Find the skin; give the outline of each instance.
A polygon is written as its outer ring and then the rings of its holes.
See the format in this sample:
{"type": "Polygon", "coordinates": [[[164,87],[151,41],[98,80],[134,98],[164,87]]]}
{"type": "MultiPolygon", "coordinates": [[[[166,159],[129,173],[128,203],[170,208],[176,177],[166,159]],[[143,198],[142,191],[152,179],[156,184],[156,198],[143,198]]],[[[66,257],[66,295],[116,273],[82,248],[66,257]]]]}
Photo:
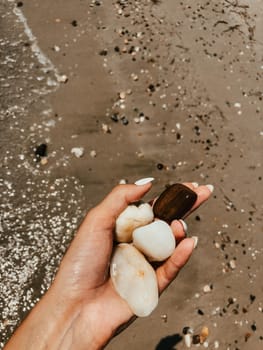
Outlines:
{"type": "MultiPolygon", "coordinates": [[[[113,234],[116,218],[128,205],[141,199],[150,189],[153,184],[149,183],[141,186],[133,185],[120,185],[114,188],[110,194],[97,206],[89,211],[63,259],[53,283],[45,295],[33,309],[11,338],[4,349],[9,350],[19,349],[24,350],[47,349],[80,350],[84,349],[95,350],[102,349],[122,327],[135,319],[134,315],[127,304],[116,292],[109,277],[109,264],[113,246],[113,234]]],[[[160,265],[156,270],[160,295],[175,278],[190,257],[194,249],[194,239],[186,238],[181,221],[173,221],[171,224],[177,243],[176,249],[170,258],[160,265]]],[[[208,187],[204,186],[195,187],[188,182],[185,184],[198,193],[198,198],[191,212],[208,199],[211,193],[208,187]]]]}

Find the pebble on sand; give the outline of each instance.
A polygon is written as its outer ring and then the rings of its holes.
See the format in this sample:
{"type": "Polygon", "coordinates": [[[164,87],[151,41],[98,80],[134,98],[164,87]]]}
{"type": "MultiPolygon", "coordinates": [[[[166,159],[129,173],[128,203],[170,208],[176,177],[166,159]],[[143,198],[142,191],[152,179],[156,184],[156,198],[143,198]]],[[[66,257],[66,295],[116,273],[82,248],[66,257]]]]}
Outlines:
{"type": "Polygon", "coordinates": [[[82,147],[74,147],[71,149],[71,153],[76,157],[79,158],[83,156],[84,154],[84,148],[82,147]]]}

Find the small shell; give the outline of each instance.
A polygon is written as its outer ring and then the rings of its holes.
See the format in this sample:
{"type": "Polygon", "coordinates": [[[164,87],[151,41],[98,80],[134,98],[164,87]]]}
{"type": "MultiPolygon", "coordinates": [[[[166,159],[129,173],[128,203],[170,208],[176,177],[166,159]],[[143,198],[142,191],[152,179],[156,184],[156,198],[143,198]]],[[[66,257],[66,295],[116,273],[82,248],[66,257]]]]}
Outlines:
{"type": "Polygon", "coordinates": [[[155,308],[158,303],[158,289],[157,278],[154,270],[141,253],[134,247],[130,244],[124,243],[120,243],[116,248],[113,255],[110,266],[110,273],[113,284],[117,292],[128,304],[135,315],[142,317],[148,316],[155,308]]]}
{"type": "Polygon", "coordinates": [[[208,327],[204,326],[201,331],[200,334],[200,343],[203,344],[208,337],[209,335],[209,331],[208,327]]]}
{"type": "Polygon", "coordinates": [[[190,348],[192,344],[192,335],[188,333],[184,335],[184,341],[187,348],[190,348]]]}

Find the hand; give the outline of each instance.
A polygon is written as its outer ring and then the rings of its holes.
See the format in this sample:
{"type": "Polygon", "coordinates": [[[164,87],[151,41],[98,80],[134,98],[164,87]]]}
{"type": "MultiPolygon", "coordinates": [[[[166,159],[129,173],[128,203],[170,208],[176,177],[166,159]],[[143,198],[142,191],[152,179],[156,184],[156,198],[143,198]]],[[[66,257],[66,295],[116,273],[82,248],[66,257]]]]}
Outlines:
{"type": "MultiPolygon", "coordinates": [[[[59,270],[50,289],[25,320],[6,346],[5,350],[18,349],[61,349],[65,350],[70,349],[78,350],[83,349],[95,350],[100,349],[109,341],[119,327],[127,322],[132,318],[133,314],[128,305],[116,292],[109,277],[109,266],[113,245],[113,234],[116,218],[130,203],[140,200],[150,189],[152,185],[149,183],[141,186],[133,185],[119,185],[96,207],[88,213],[61,263],[59,270]]],[[[171,257],[159,266],[156,271],[160,294],[171,283],[190,257],[193,251],[195,241],[191,238],[186,238],[183,226],[180,221],[174,220],[171,225],[176,239],[179,243],[171,257]]],[[[195,188],[192,184],[188,183],[187,186],[197,192],[198,198],[191,212],[208,199],[211,193],[211,187],[201,186],[195,188]]]]}

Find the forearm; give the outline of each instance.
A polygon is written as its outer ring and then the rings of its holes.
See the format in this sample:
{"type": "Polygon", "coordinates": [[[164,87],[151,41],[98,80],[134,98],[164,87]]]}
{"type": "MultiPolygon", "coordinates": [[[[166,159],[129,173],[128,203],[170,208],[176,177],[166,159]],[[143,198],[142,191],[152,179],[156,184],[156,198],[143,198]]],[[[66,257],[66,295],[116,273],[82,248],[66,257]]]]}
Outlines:
{"type": "Polygon", "coordinates": [[[61,345],[64,341],[66,335],[72,327],[78,311],[76,306],[69,303],[61,297],[51,288],[41,300],[33,309],[28,316],[20,326],[7,344],[4,350],[13,350],[17,349],[22,350],[37,350],[50,349],[54,350],[61,349],[61,345]]]}

